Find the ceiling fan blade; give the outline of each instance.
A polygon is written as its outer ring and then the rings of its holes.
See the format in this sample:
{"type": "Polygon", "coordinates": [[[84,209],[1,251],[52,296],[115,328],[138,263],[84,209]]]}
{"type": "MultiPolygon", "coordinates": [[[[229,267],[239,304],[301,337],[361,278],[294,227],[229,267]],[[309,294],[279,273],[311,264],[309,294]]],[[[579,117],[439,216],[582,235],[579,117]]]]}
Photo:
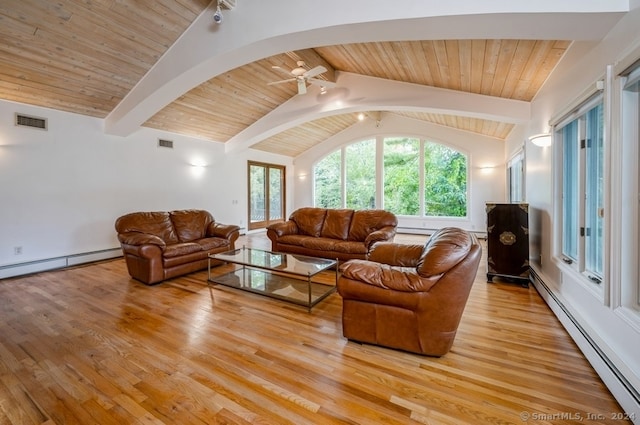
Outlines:
{"type": "Polygon", "coordinates": [[[289,79],[288,79],[272,82],[267,83],[267,85],[274,85],[291,82],[296,81],[296,78],[291,78],[289,79]]]}
{"type": "Polygon", "coordinates": [[[283,68],[279,66],[275,65],[273,65],[272,68],[273,69],[285,74],[289,76],[291,76],[292,75],[290,71],[286,70],[283,68]]]}
{"type": "Polygon", "coordinates": [[[307,90],[306,85],[306,81],[305,83],[304,79],[298,79],[298,93],[299,95],[306,94],[307,90]]]}
{"type": "Polygon", "coordinates": [[[306,78],[311,78],[323,73],[327,71],[327,69],[323,66],[319,65],[305,72],[303,75],[306,78]]]}
{"type": "Polygon", "coordinates": [[[326,88],[332,88],[336,87],[336,83],[329,81],[318,79],[312,78],[308,78],[307,81],[312,84],[325,87],[326,88]]]}

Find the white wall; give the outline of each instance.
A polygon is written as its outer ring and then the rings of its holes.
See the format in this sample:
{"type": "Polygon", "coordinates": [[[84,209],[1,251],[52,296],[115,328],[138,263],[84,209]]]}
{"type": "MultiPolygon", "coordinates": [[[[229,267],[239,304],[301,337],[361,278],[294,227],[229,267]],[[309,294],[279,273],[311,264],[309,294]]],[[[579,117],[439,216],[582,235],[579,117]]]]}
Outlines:
{"type": "Polygon", "coordinates": [[[469,161],[469,200],[468,217],[463,219],[447,219],[399,217],[399,227],[434,229],[446,226],[454,226],[483,233],[486,231],[485,201],[504,202],[506,198],[505,189],[505,171],[504,142],[499,140],[387,113],[383,115],[379,127],[371,118],[354,125],[295,159],[295,201],[294,208],[313,205],[313,165],[328,154],[344,145],[374,137],[378,135],[422,137],[445,144],[468,155],[469,161]]]}
{"type": "MultiPolygon", "coordinates": [[[[640,388],[640,320],[639,314],[629,315],[616,300],[615,296],[624,284],[615,269],[621,258],[609,257],[609,269],[605,268],[605,281],[600,289],[595,289],[580,275],[564,265],[559,259],[556,221],[557,205],[560,197],[554,195],[554,154],[559,147],[539,148],[527,141],[526,150],[526,195],[531,207],[530,211],[531,259],[533,268],[542,278],[552,291],[553,297],[563,303],[588,338],[595,342],[615,366],[636,389],[640,388]]],[[[640,57],[640,10],[636,8],[625,16],[604,41],[588,52],[583,53],[576,65],[569,68],[560,67],[545,85],[532,104],[532,120],[524,132],[527,136],[547,130],[544,123],[568,110],[600,79],[604,78],[608,64],[613,66],[621,62],[630,63],[640,57]]],[[[616,193],[615,177],[619,166],[612,162],[605,184],[608,200],[606,208],[606,232],[610,241],[610,252],[629,253],[616,245],[620,243],[621,235],[616,233],[614,223],[622,217],[621,193],[616,193]]],[[[598,365],[598,356],[590,356],[587,348],[587,355],[624,408],[636,415],[635,423],[640,423],[640,408],[606,372],[607,367],[598,365]]],[[[605,123],[605,142],[611,158],[620,157],[619,152],[614,152],[622,144],[610,138],[620,133],[614,129],[619,123],[615,116],[613,121],[605,123]]],[[[509,145],[512,150],[523,133],[509,140],[509,145]]],[[[637,252],[630,252],[631,256],[637,256],[637,252]]],[[[605,102],[605,108],[609,109],[610,105],[605,102]]]]}
{"type": "Polygon", "coordinates": [[[226,156],[223,143],[200,140],[150,129],[142,129],[127,137],[104,135],[103,120],[15,103],[0,101],[0,189],[2,206],[0,213],[0,266],[9,265],[119,247],[114,228],[115,219],[126,212],[196,208],[209,210],[219,222],[247,226],[247,159],[286,165],[289,171],[292,164],[291,158],[252,150],[226,156]],[[13,121],[16,112],[48,119],[48,131],[14,126],[13,121]],[[158,138],[174,140],[174,149],[157,148],[158,138]],[[14,253],[14,247],[23,247],[21,256],[14,253]],[[202,168],[192,167],[193,163],[204,164],[202,168]]]}

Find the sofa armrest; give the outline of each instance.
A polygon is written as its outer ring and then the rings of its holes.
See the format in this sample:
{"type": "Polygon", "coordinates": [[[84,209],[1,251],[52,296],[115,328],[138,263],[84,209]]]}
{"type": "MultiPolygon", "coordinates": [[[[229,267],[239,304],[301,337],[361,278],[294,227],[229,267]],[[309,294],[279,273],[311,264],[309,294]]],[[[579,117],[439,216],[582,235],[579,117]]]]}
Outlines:
{"type": "Polygon", "coordinates": [[[143,258],[148,260],[161,259],[163,251],[163,248],[157,245],[150,244],[136,245],[122,244],[122,249],[125,256],[133,256],[143,258]]]}
{"type": "Polygon", "coordinates": [[[209,225],[207,232],[207,236],[220,237],[229,240],[236,240],[239,236],[240,227],[236,225],[224,224],[214,222],[209,225]],[[234,233],[236,234],[234,238],[234,233]]]}
{"type": "Polygon", "coordinates": [[[294,234],[298,234],[298,228],[295,222],[289,220],[285,222],[275,223],[267,227],[267,236],[273,241],[282,236],[294,234]]]}
{"type": "Polygon", "coordinates": [[[367,251],[371,249],[372,245],[376,242],[387,241],[392,241],[395,236],[396,232],[396,228],[392,226],[386,226],[369,234],[366,238],[364,242],[365,246],[367,247],[367,251]]]}
{"type": "Polygon", "coordinates": [[[154,235],[138,232],[127,232],[125,233],[118,233],[118,239],[121,244],[137,246],[146,245],[154,245],[159,246],[163,251],[167,244],[159,237],[154,235]]]}
{"type": "Polygon", "coordinates": [[[345,278],[358,281],[366,284],[386,289],[404,292],[428,292],[437,281],[439,277],[423,278],[416,273],[415,267],[405,267],[393,266],[366,260],[350,260],[340,266],[341,278],[345,278]]]}
{"type": "Polygon", "coordinates": [[[409,267],[416,267],[418,264],[424,250],[424,246],[415,244],[401,244],[390,242],[375,242],[372,246],[368,253],[368,260],[375,262],[387,264],[392,266],[409,267]]]}

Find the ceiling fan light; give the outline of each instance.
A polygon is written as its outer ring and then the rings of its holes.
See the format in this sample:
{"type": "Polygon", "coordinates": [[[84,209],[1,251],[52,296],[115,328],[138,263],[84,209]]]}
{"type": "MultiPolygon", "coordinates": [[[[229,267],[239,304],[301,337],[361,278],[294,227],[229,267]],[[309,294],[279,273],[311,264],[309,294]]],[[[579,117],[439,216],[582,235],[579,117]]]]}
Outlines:
{"type": "Polygon", "coordinates": [[[298,79],[298,94],[303,95],[301,94],[306,94],[307,90],[306,83],[304,79],[298,79]]]}

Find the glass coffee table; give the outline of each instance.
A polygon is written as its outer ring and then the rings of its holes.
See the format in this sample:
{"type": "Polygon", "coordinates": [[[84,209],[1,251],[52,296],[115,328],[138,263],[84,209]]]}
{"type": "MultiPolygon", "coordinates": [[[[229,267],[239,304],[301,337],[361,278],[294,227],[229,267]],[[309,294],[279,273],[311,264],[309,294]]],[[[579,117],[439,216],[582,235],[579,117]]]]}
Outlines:
{"type": "Polygon", "coordinates": [[[208,266],[208,281],[286,301],[307,307],[309,311],[318,303],[335,291],[338,275],[338,261],[295,254],[281,253],[243,247],[235,250],[209,255],[208,266]],[[239,266],[235,270],[219,276],[212,277],[211,268],[211,260],[219,260],[239,266]],[[317,274],[335,266],[335,280],[332,285],[312,280],[317,274]]]}

